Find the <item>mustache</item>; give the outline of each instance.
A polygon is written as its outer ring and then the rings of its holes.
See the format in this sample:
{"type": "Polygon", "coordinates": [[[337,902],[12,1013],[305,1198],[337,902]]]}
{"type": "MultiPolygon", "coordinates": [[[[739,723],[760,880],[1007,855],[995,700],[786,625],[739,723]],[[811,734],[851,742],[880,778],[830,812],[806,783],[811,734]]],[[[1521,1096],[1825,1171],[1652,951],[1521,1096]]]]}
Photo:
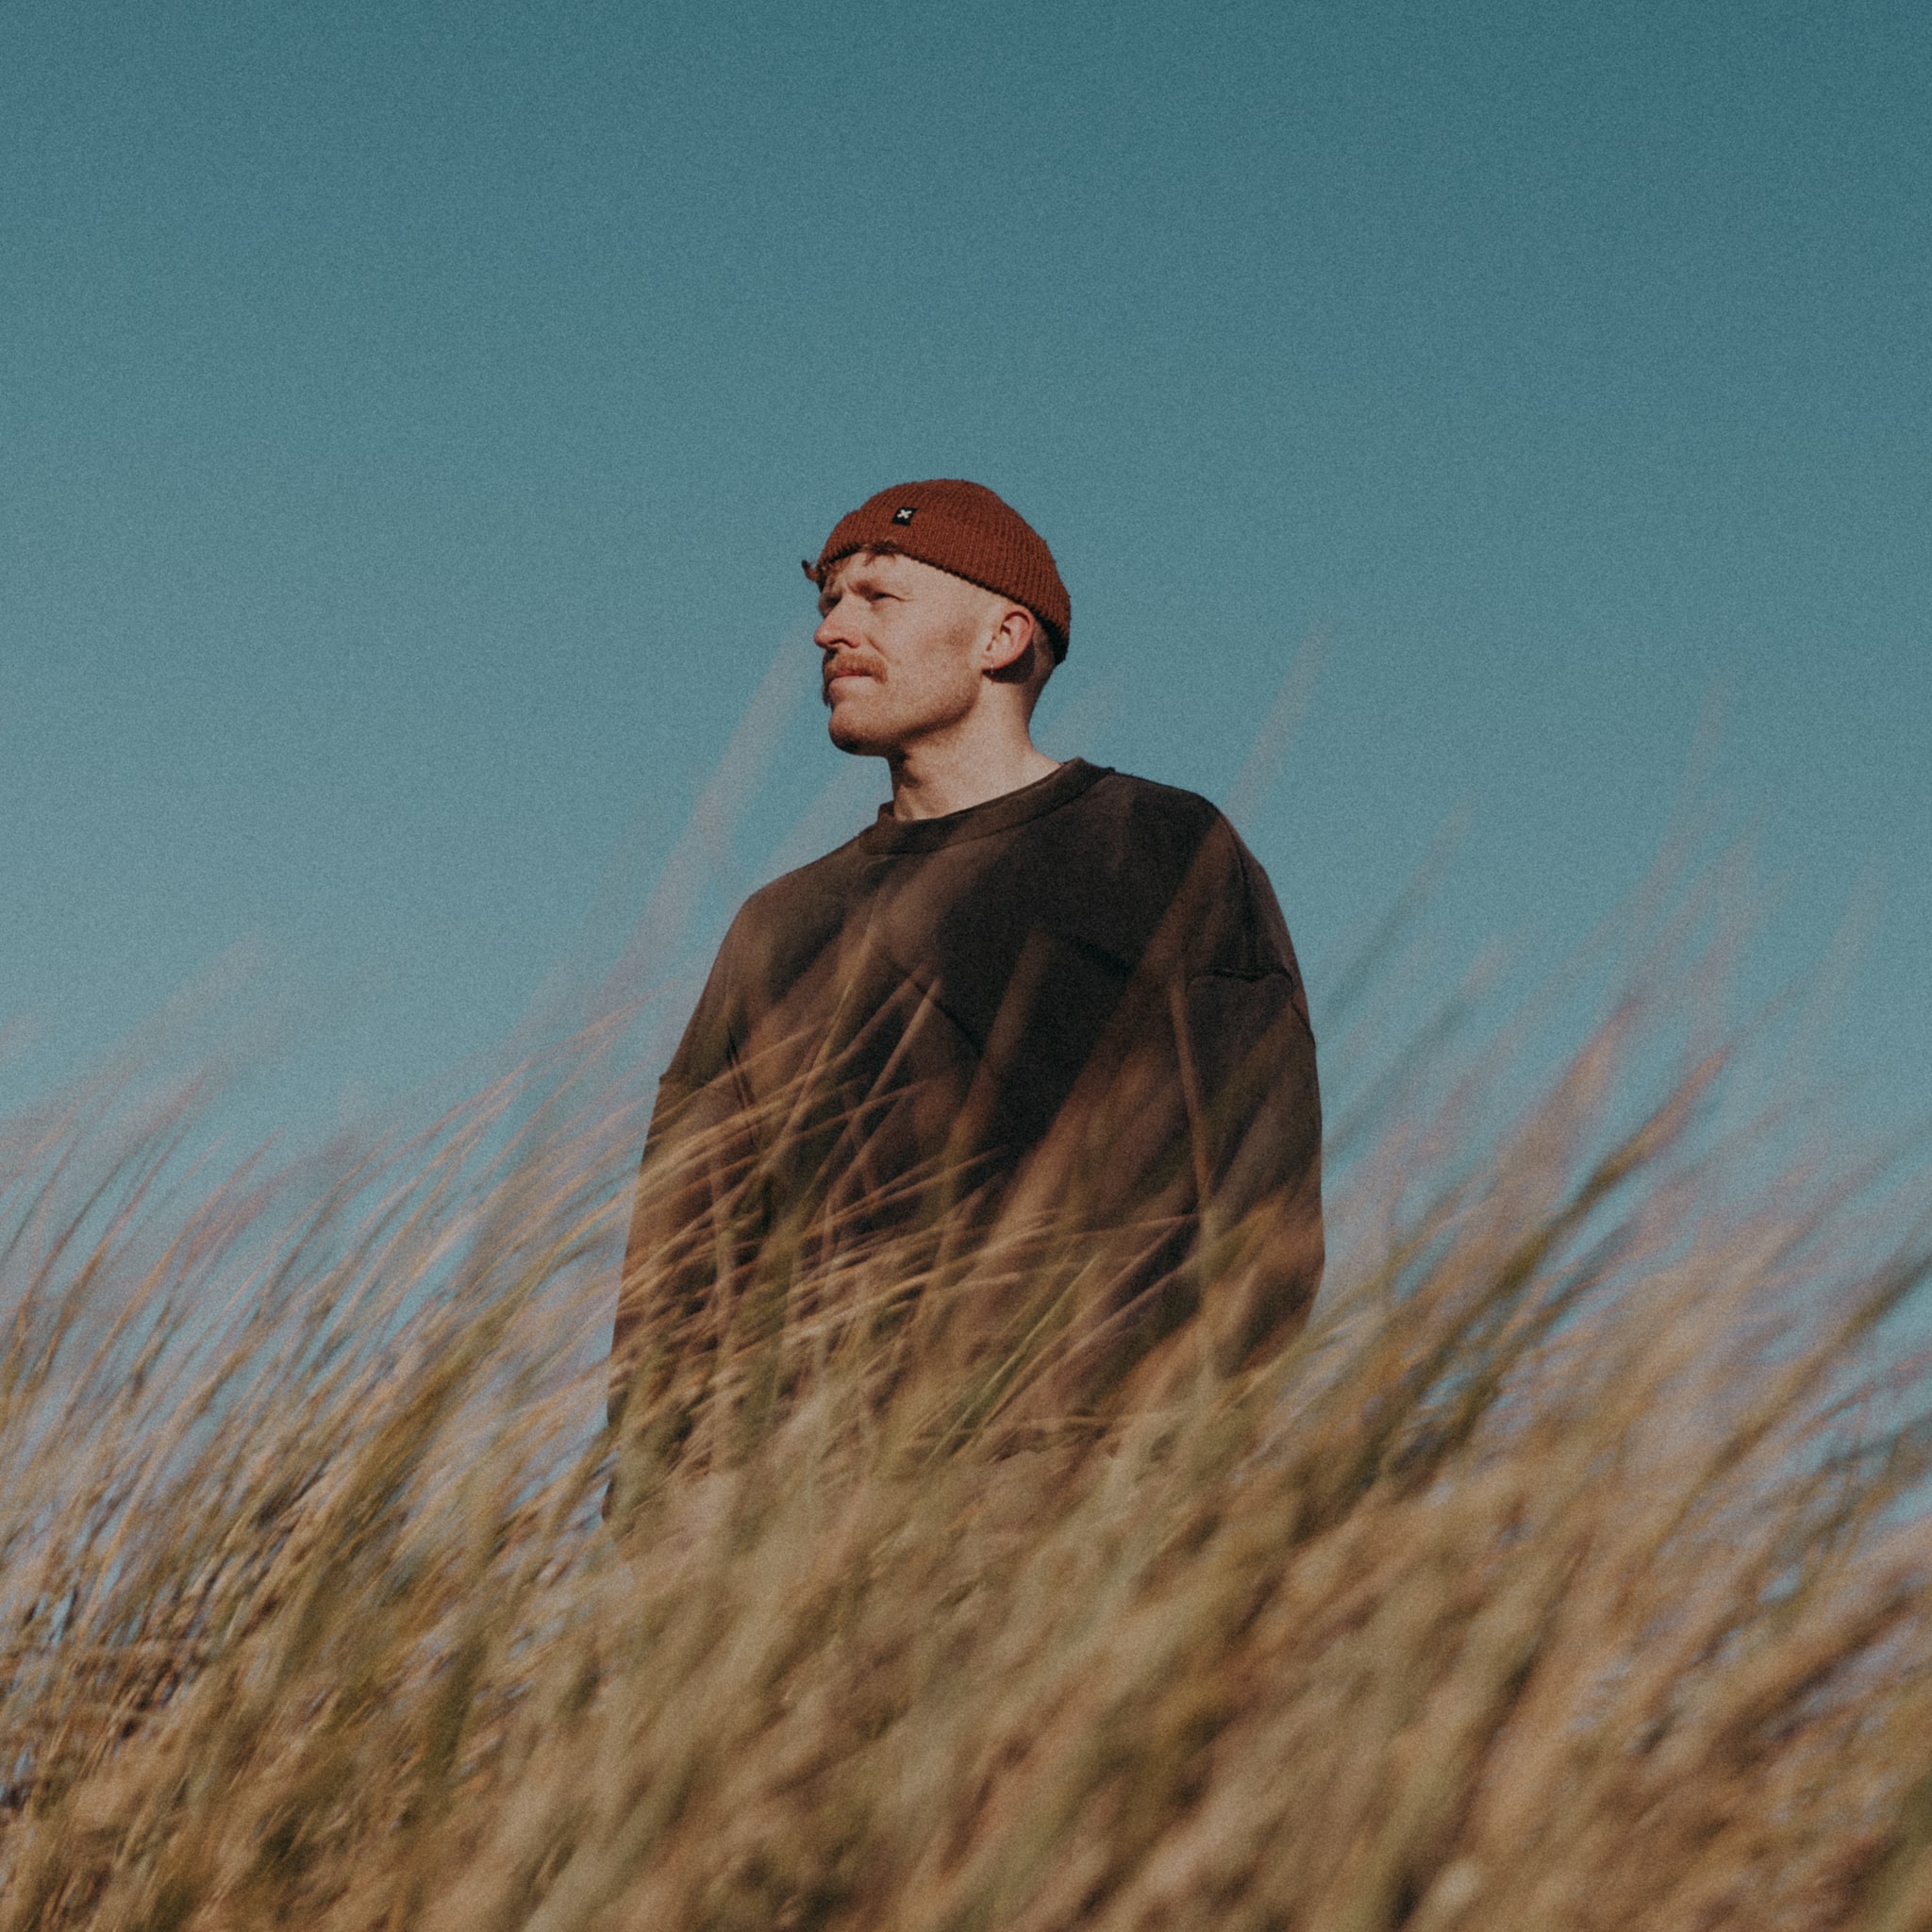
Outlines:
{"type": "Polygon", "coordinates": [[[830,705],[830,686],[834,677],[840,675],[859,675],[875,678],[876,674],[873,667],[855,658],[826,659],[822,669],[821,691],[822,701],[828,708],[830,705]]]}

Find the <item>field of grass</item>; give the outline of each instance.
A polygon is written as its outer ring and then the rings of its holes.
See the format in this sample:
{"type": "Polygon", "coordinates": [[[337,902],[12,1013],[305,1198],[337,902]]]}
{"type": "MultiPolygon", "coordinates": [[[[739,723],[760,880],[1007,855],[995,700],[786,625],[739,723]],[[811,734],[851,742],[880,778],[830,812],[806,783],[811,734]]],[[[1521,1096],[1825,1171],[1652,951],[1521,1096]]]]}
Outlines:
{"type": "Polygon", "coordinates": [[[0,1932],[38,1927],[597,1928],[1297,1929],[1932,1927],[1932,1537],[1917,1505],[1925,1461],[1919,1369],[1871,1335],[1919,1279],[1907,1212],[1886,1222],[1850,1162],[1779,1169],[1722,1137],[1724,1055],[1686,1036],[1655,975],[1537,1088],[1335,1074],[1331,1274],[1310,1327],[1274,1357],[1232,1379],[1184,1332],[1108,1412],[1066,1415],[1042,1394],[1093,1284],[1062,1254],[1005,1300],[910,1246],[867,1252],[784,1292],[712,1365],[700,1425],[675,1451],[641,1398],[615,1444],[601,1424],[614,1262],[642,1119],[604,1036],[583,1035],[402,1144],[226,1172],[196,1158],[192,1101],[142,1108],[122,1089],[70,1094],[0,1130],[0,1932]]]}

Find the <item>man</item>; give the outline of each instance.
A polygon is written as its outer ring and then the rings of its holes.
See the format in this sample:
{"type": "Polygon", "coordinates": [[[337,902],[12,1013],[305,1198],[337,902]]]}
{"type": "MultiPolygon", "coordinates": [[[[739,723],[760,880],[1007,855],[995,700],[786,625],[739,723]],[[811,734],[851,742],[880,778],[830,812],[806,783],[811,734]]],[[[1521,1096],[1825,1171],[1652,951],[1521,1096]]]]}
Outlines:
{"type": "Polygon", "coordinates": [[[613,1414],[636,1381],[689,1416],[732,1344],[811,1314],[838,1260],[897,1241],[902,1270],[922,1229],[951,1244],[1083,1260],[1083,1322],[1060,1361],[1062,1400],[1091,1407],[1164,1337],[1198,1314],[1220,1364],[1236,1368],[1303,1322],[1322,1273],[1319,1094],[1306,999],[1291,941],[1265,874],[1206,800],[1074,759],[1058,765],[1030,741],[1034,705],[1068,646],[1071,603],[1047,545],[1000,497],[974,483],[937,479],[883,491],[841,521],[807,572],[818,588],[824,693],[835,745],[887,761],[892,800],[856,840],[753,894],[738,914],[659,1091],[641,1174],[613,1345],[613,1414]]]}

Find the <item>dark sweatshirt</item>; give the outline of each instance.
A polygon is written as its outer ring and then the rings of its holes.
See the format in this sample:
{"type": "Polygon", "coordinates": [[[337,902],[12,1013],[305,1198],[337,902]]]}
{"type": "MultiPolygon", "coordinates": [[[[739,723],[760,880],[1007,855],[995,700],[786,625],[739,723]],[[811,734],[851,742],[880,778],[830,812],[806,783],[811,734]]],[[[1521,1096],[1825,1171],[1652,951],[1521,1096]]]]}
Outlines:
{"type": "Polygon", "coordinates": [[[643,1323],[716,1328],[719,1298],[781,1223],[795,1255],[903,1227],[942,1196],[951,1213],[985,1224],[1021,1200],[1095,1239],[1121,1235],[1116,1327],[1165,1331],[1199,1305],[1201,1280],[1219,1308],[1222,1353],[1239,1360],[1304,1319],[1322,1272],[1319,1089],[1306,999],[1290,937],[1264,871],[1206,799],[1075,760],[1034,784],[954,815],[900,823],[889,811],[845,846],[753,893],[736,917],[659,1091],[643,1158],[613,1350],[621,1381],[643,1323]]]}

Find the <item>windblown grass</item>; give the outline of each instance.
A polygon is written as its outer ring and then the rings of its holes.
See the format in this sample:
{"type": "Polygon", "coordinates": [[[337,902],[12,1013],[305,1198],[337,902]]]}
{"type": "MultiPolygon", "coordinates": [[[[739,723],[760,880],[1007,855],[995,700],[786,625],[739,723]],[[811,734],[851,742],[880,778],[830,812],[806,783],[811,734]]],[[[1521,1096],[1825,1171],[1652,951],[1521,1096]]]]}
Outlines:
{"type": "Polygon", "coordinates": [[[1183,1331],[1127,1400],[1100,1414],[1058,1414],[1042,1399],[1080,1269],[990,1303],[924,1243],[826,1263],[838,1280],[791,1281],[715,1371],[702,1436],[668,1446],[641,1399],[623,1421],[631,1468],[608,1527],[599,1510],[617,1454],[601,1418],[614,1262],[641,1124],[591,1037],[499,1086],[408,1143],[272,1173],[183,1168],[184,1110],[129,1123],[114,1097],[83,1096],[11,1124],[0,1148],[0,1929],[35,1927],[1025,1928],[1913,1927],[1932,1923],[1932,1537],[1917,1510],[1916,1375],[1866,1341],[1921,1273],[1912,1249],[1878,1250],[1851,1216],[1856,1175],[1725,1188],[1707,1123],[1722,1057],[1667,1057],[1642,1006],[1624,1006],[1474,1155],[1472,1094],[1427,1114],[1401,1082],[1374,1103],[1330,1224],[1349,1228],[1308,1330],[1237,1377],[1183,1331]]]}

